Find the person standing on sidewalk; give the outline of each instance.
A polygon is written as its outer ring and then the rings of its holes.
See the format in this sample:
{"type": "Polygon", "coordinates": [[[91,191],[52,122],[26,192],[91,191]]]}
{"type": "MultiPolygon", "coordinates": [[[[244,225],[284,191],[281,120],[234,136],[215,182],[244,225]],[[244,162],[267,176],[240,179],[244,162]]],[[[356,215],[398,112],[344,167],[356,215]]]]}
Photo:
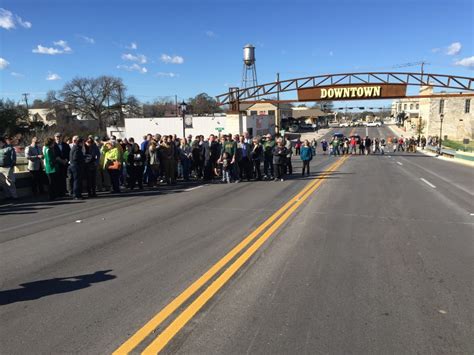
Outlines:
{"type": "Polygon", "coordinates": [[[254,137],[256,138],[253,138],[253,145],[252,150],[250,155],[251,157],[253,168],[254,174],[254,178],[258,180],[262,180],[262,175],[260,165],[261,167],[261,161],[263,158],[263,148],[258,137],[254,137]]]}
{"type": "Polygon", "coordinates": [[[240,160],[238,161],[240,174],[240,179],[243,180],[244,178],[250,181],[252,177],[252,163],[250,159],[250,153],[252,148],[250,144],[246,142],[246,139],[244,135],[241,135],[237,144],[237,149],[239,153],[240,160]]]}
{"type": "Polygon", "coordinates": [[[303,163],[302,174],[304,176],[306,170],[308,177],[310,174],[310,161],[312,160],[313,156],[313,152],[308,140],[305,140],[301,149],[300,153],[300,157],[303,163]]]}
{"type": "Polygon", "coordinates": [[[59,196],[58,174],[58,166],[59,164],[56,158],[55,153],[54,147],[55,143],[52,138],[47,138],[44,144],[43,151],[45,172],[48,179],[48,188],[49,200],[53,200],[59,196]]]}
{"type": "Polygon", "coordinates": [[[16,199],[18,198],[15,184],[14,167],[16,164],[16,153],[11,143],[12,139],[8,135],[4,138],[0,138],[0,186],[3,190],[6,198],[9,199],[16,199]]]}
{"type": "Polygon", "coordinates": [[[64,197],[68,191],[67,187],[68,171],[68,166],[71,147],[65,142],[63,142],[63,138],[60,132],[54,134],[55,141],[54,150],[54,154],[58,164],[57,165],[56,178],[58,185],[59,185],[57,189],[59,197],[64,197]]]}
{"type": "Polygon", "coordinates": [[[266,139],[263,143],[264,161],[264,179],[269,179],[267,180],[273,179],[274,175],[273,156],[273,150],[275,146],[275,142],[272,138],[271,134],[267,134],[266,139]]]}
{"type": "Polygon", "coordinates": [[[292,175],[293,169],[292,164],[292,160],[293,150],[292,143],[288,135],[285,138],[284,144],[287,150],[287,160],[285,166],[285,174],[287,174],[292,175]]]}
{"type": "Polygon", "coordinates": [[[88,197],[97,197],[96,190],[96,177],[99,163],[100,159],[100,151],[93,139],[93,137],[89,136],[85,143],[85,170],[87,189],[88,197]]]}
{"type": "Polygon", "coordinates": [[[25,156],[28,161],[28,170],[31,174],[32,190],[33,195],[35,196],[39,193],[41,194],[44,192],[42,180],[42,163],[43,155],[40,148],[37,143],[37,137],[33,137],[30,145],[25,148],[25,156]]]}
{"type": "Polygon", "coordinates": [[[72,140],[73,144],[71,148],[69,160],[70,163],[69,170],[72,182],[72,192],[74,200],[78,200],[82,199],[82,180],[84,168],[85,160],[84,155],[82,150],[83,140],[78,136],[74,136],[72,140]]]}
{"type": "Polygon", "coordinates": [[[275,167],[276,179],[275,177],[274,181],[284,181],[285,166],[287,158],[287,154],[288,154],[287,150],[283,143],[283,139],[282,138],[278,138],[277,143],[273,150],[273,163],[275,167]]]}

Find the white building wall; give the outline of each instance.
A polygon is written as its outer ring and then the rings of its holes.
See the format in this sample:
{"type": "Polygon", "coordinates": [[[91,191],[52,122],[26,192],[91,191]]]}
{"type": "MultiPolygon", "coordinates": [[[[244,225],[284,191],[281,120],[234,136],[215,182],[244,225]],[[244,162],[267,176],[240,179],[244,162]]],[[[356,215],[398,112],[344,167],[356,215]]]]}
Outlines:
{"type": "Polygon", "coordinates": [[[273,135],[275,132],[275,115],[268,116],[270,115],[253,115],[251,116],[243,116],[243,125],[242,130],[250,132],[254,136],[261,136],[265,134],[269,133],[273,135]]]}
{"type": "MultiPolygon", "coordinates": [[[[202,116],[193,116],[193,128],[186,128],[185,132],[186,136],[190,134],[194,136],[199,135],[203,135],[206,137],[212,134],[218,135],[219,131],[215,128],[221,127],[225,129],[221,133],[240,134],[246,131],[252,131],[252,136],[261,135],[269,133],[274,134],[275,130],[275,116],[246,116],[235,114],[231,114],[226,116],[218,116],[214,117],[202,116]]],[[[153,134],[170,135],[176,134],[178,137],[182,137],[182,117],[159,117],[157,118],[125,118],[125,132],[121,134],[121,138],[127,137],[128,138],[132,137],[140,141],[143,136],[149,133],[153,134]]]]}
{"type": "MultiPolygon", "coordinates": [[[[183,127],[182,117],[160,117],[156,118],[125,118],[125,128],[126,136],[140,139],[145,135],[149,133],[153,134],[170,135],[176,134],[178,137],[182,137],[183,127]]],[[[226,127],[226,117],[224,116],[213,117],[193,116],[193,121],[192,128],[186,128],[185,132],[186,136],[190,134],[194,136],[199,135],[207,136],[211,134],[218,134],[217,127],[226,127]]]]}

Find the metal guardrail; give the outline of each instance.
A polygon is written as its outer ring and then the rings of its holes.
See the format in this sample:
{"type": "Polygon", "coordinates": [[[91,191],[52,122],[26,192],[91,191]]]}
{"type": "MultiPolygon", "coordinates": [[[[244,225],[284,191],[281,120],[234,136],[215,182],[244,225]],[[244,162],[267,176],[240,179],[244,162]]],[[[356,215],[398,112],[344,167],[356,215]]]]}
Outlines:
{"type": "MultiPolygon", "coordinates": [[[[465,152],[463,155],[463,152],[459,152],[455,150],[447,148],[442,148],[441,151],[441,155],[443,156],[447,156],[453,158],[470,161],[474,161],[474,156],[465,154],[465,152]]],[[[438,154],[438,147],[436,146],[430,146],[428,145],[424,147],[426,148],[426,149],[438,154]]]]}

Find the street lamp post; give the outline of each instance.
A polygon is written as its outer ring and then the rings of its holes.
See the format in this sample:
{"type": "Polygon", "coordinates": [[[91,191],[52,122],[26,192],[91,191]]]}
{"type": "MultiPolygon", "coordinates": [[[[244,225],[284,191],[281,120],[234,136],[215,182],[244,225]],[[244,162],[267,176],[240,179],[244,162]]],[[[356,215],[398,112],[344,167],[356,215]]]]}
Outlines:
{"type": "Polygon", "coordinates": [[[185,138],[185,116],[187,108],[187,104],[183,100],[181,104],[180,103],[180,107],[182,115],[182,122],[183,136],[181,137],[185,138]]]}
{"type": "Polygon", "coordinates": [[[444,116],[444,114],[440,114],[440,131],[438,145],[438,153],[441,154],[442,140],[442,128],[444,116]]]}
{"type": "Polygon", "coordinates": [[[421,141],[422,125],[422,118],[420,115],[418,125],[418,146],[421,146],[421,141]]]}

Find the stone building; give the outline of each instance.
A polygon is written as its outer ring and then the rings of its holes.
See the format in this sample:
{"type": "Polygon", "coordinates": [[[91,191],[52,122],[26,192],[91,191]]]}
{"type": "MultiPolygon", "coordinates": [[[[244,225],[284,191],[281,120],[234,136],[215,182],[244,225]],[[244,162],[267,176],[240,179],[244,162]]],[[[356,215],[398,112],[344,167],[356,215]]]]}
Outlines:
{"type": "MultiPolygon", "coordinates": [[[[441,115],[443,115],[443,120],[442,135],[448,139],[455,140],[461,140],[465,138],[474,139],[474,116],[472,104],[472,98],[468,96],[464,97],[461,95],[454,97],[445,92],[435,94],[442,95],[446,95],[446,97],[414,98],[394,100],[392,104],[392,114],[395,118],[400,113],[405,114],[405,119],[404,126],[409,130],[417,131],[417,127],[421,124],[423,127],[423,134],[426,136],[439,136],[441,121],[441,115]]],[[[429,95],[433,94],[433,87],[428,86],[420,87],[420,95],[429,95]]]]}

